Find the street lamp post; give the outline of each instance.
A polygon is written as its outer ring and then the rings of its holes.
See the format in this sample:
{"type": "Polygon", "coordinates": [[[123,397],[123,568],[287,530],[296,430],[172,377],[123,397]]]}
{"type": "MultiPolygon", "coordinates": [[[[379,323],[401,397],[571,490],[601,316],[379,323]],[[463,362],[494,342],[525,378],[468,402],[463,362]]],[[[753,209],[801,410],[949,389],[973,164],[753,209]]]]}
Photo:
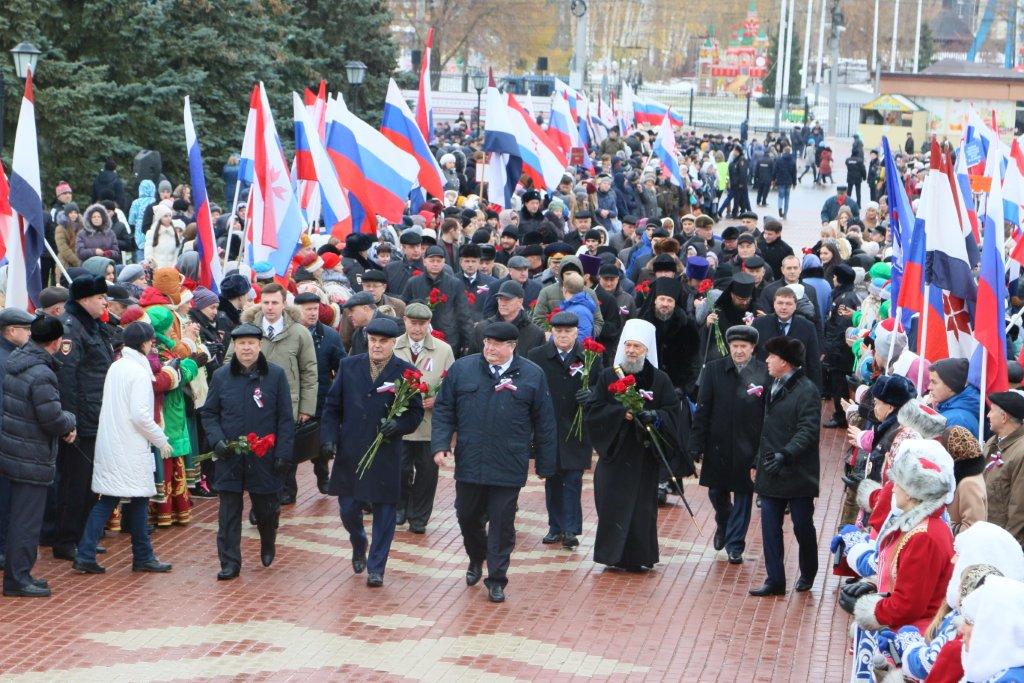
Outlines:
{"type": "Polygon", "coordinates": [[[358,110],[358,96],[359,90],[364,81],[367,69],[366,63],[356,60],[350,60],[345,63],[345,67],[347,79],[352,88],[353,110],[358,110]]]}
{"type": "Polygon", "coordinates": [[[477,93],[476,122],[476,131],[478,135],[481,127],[481,116],[482,112],[481,107],[481,100],[482,90],[487,86],[487,77],[482,71],[477,71],[472,75],[473,86],[477,93]]]}
{"type": "MultiPolygon", "coordinates": [[[[29,72],[34,72],[41,52],[33,44],[26,42],[21,42],[11,50],[16,74],[22,80],[26,79],[29,72]]],[[[4,107],[6,95],[5,82],[0,72],[0,153],[3,149],[5,141],[4,134],[4,120],[5,112],[4,107]]]]}

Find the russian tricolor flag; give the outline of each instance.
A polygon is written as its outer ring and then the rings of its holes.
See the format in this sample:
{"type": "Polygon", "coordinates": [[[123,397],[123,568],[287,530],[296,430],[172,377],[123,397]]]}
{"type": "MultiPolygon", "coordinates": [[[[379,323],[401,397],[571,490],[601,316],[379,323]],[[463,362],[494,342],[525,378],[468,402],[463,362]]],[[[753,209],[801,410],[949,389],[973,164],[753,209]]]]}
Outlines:
{"type": "Polygon", "coordinates": [[[44,249],[45,235],[34,105],[33,80],[31,70],[27,76],[18,121],[12,159],[12,173],[9,183],[9,204],[16,217],[17,235],[10,235],[21,240],[21,250],[11,241],[5,239],[9,266],[6,296],[6,306],[11,307],[17,306],[32,311],[38,304],[38,296],[41,289],[41,275],[39,259],[44,249]]]}
{"type": "Polygon", "coordinates": [[[524,172],[533,179],[535,187],[539,189],[552,189],[556,188],[565,172],[565,161],[561,152],[544,133],[536,122],[511,93],[506,93],[509,117],[520,153],[524,172]]]}
{"type": "Polygon", "coordinates": [[[222,276],[221,264],[215,239],[212,219],[205,181],[205,177],[201,153],[190,109],[190,96],[184,96],[184,119],[185,137],[189,166],[193,201],[196,211],[196,249],[199,255],[199,284],[215,293],[219,293],[219,286],[222,276]]]}
{"type": "Polygon", "coordinates": [[[552,96],[552,105],[547,132],[548,136],[558,147],[562,153],[567,163],[570,158],[572,148],[580,146],[579,131],[577,126],[573,119],[565,93],[556,91],[552,96]]]}
{"type": "Polygon", "coordinates": [[[681,172],[677,157],[677,147],[668,114],[661,121],[659,132],[655,140],[652,150],[659,160],[661,167],[671,182],[678,187],[682,187],[682,181],[681,172]]]}
{"type": "Polygon", "coordinates": [[[420,187],[435,198],[443,197],[444,176],[436,159],[430,149],[394,79],[390,79],[384,106],[381,128],[381,133],[396,146],[414,157],[418,165],[417,181],[420,187]]]}
{"type": "Polygon", "coordinates": [[[663,118],[668,117],[671,125],[678,127],[683,126],[683,121],[681,117],[672,113],[670,107],[652,99],[638,97],[634,96],[633,107],[635,120],[637,124],[648,124],[652,126],[659,125],[663,118]]]}
{"type": "Polygon", "coordinates": [[[319,135],[309,135],[307,131],[314,130],[316,125],[310,118],[309,111],[297,94],[293,92],[293,109],[295,122],[296,152],[296,159],[300,159],[299,154],[300,140],[303,149],[302,156],[302,164],[308,165],[308,171],[318,184],[321,197],[320,211],[327,231],[339,240],[344,240],[352,230],[352,217],[348,199],[319,135]]]}
{"type": "Polygon", "coordinates": [[[929,221],[937,220],[934,214],[935,202],[926,203],[922,192],[922,201],[919,205],[919,214],[915,221],[909,240],[904,240],[903,278],[898,294],[897,306],[906,311],[920,314],[918,329],[919,338],[917,347],[920,354],[932,363],[948,356],[948,349],[942,289],[927,282],[925,268],[927,248],[926,225],[929,221]]]}

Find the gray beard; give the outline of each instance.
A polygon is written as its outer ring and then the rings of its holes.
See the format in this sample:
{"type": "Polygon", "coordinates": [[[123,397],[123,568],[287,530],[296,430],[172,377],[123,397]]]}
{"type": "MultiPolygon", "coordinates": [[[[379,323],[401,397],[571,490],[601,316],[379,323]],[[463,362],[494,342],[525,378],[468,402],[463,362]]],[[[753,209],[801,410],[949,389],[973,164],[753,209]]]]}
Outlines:
{"type": "Polygon", "coordinates": [[[620,364],[622,370],[626,375],[631,374],[635,375],[641,372],[643,368],[645,358],[641,358],[640,360],[634,363],[630,363],[629,361],[624,359],[620,364]]]}
{"type": "Polygon", "coordinates": [[[673,316],[674,310],[666,313],[662,313],[662,312],[656,309],[655,314],[656,318],[661,321],[667,321],[673,316]]]}

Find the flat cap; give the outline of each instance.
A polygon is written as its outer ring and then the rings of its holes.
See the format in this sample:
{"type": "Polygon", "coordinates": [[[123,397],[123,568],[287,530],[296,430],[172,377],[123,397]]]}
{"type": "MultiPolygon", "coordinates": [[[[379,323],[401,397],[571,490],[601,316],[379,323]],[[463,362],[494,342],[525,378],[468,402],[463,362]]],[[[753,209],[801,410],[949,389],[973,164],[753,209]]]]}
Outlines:
{"type": "Polygon", "coordinates": [[[262,329],[257,325],[245,323],[238,326],[233,329],[230,334],[232,339],[236,339],[244,337],[254,337],[258,339],[262,339],[263,335],[262,329]]]}
{"type": "Polygon", "coordinates": [[[500,321],[487,324],[483,331],[483,337],[499,341],[514,341],[518,340],[518,328],[514,325],[507,322],[500,321]]]}
{"type": "Polygon", "coordinates": [[[343,309],[349,309],[355,306],[364,305],[375,305],[375,299],[371,293],[363,291],[364,292],[357,292],[345,302],[342,306],[343,309]]]}
{"type": "Polygon", "coordinates": [[[413,320],[419,320],[428,321],[432,319],[432,312],[428,305],[420,302],[412,302],[405,308],[405,316],[413,320]]]}
{"type": "Polygon", "coordinates": [[[525,298],[525,293],[523,288],[519,283],[512,280],[507,280],[501,284],[496,295],[497,297],[504,298],[525,298]]]}
{"type": "Polygon", "coordinates": [[[371,335],[383,337],[394,338],[400,336],[401,331],[397,323],[391,318],[387,316],[379,316],[372,319],[365,328],[367,335],[371,335]]]}
{"type": "Polygon", "coordinates": [[[746,325],[735,325],[730,327],[726,331],[726,339],[727,343],[734,341],[744,341],[756,345],[759,339],[759,333],[754,327],[746,325]]]}
{"type": "Polygon", "coordinates": [[[510,257],[506,265],[510,269],[527,269],[531,266],[525,256],[518,255],[510,257]]]}
{"type": "Polygon", "coordinates": [[[384,272],[378,269],[368,269],[363,272],[361,276],[361,282],[368,282],[387,283],[387,278],[384,272]]]}
{"type": "Polygon", "coordinates": [[[0,313],[0,327],[17,326],[25,327],[31,325],[35,319],[35,316],[19,308],[5,308],[0,313]]]}
{"type": "Polygon", "coordinates": [[[435,257],[445,258],[445,252],[443,248],[435,244],[428,247],[425,253],[424,258],[428,258],[435,257]]]}
{"type": "Polygon", "coordinates": [[[550,323],[551,327],[578,327],[579,321],[578,316],[574,313],[562,311],[552,316],[550,323]]]}

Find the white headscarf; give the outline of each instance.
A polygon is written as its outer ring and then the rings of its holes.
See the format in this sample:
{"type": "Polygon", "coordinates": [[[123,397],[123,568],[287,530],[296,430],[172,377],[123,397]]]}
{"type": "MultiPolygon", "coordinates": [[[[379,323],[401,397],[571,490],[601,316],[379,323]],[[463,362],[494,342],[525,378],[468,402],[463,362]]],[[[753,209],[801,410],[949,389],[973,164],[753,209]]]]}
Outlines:
{"type": "Polygon", "coordinates": [[[949,606],[958,609],[962,574],[965,569],[973,565],[984,564],[993,565],[1004,577],[1018,581],[1024,581],[1024,551],[1013,535],[1004,529],[992,523],[981,521],[973,524],[955,538],[954,547],[957,557],[945,597],[949,606]]]}
{"type": "Polygon", "coordinates": [[[639,342],[645,346],[647,350],[646,360],[654,367],[659,368],[655,327],[650,322],[639,319],[630,319],[625,324],[619,340],[614,360],[614,365],[620,365],[625,359],[624,346],[627,341],[639,342]]]}
{"type": "Polygon", "coordinates": [[[965,680],[975,682],[987,681],[1006,669],[1024,666],[1024,583],[1003,577],[989,576],[982,585],[965,598],[962,611],[965,618],[974,624],[969,646],[965,643],[962,658],[965,680]]]}

